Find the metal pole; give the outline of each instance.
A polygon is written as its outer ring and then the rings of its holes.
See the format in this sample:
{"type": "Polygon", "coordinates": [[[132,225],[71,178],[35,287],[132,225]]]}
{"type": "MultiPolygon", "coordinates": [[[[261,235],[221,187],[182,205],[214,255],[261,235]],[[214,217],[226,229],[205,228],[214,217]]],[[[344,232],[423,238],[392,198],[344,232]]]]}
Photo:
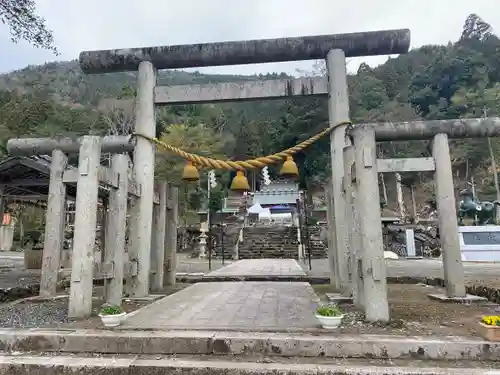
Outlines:
{"type": "Polygon", "coordinates": [[[210,230],[210,199],[211,193],[210,195],[211,189],[210,177],[207,180],[207,201],[208,199],[207,206],[207,225],[209,232],[210,230]]]}
{"type": "Polygon", "coordinates": [[[209,270],[211,270],[212,240],[213,236],[212,238],[211,222],[210,218],[211,214],[210,203],[210,197],[211,187],[210,178],[207,178],[207,220],[208,236],[209,234],[208,241],[209,242],[208,246],[209,256],[208,254],[209,260],[209,270]]]}
{"type": "Polygon", "coordinates": [[[221,224],[221,239],[222,257],[222,263],[224,266],[225,258],[225,252],[224,237],[225,233],[224,232],[224,224],[221,224]]]}
{"type": "Polygon", "coordinates": [[[308,258],[309,268],[310,272],[312,270],[311,253],[311,246],[309,228],[309,222],[308,218],[309,212],[307,208],[307,205],[306,200],[304,195],[304,204],[305,224],[305,233],[304,233],[306,237],[307,247],[308,258]]]}
{"type": "Polygon", "coordinates": [[[300,234],[299,239],[299,244],[302,256],[303,258],[304,248],[303,234],[302,227],[302,221],[301,217],[302,213],[301,208],[301,203],[300,198],[298,199],[296,199],[296,203],[298,220],[298,230],[300,234]]]}
{"type": "MultiPolygon", "coordinates": [[[[211,265],[212,249],[212,234],[211,229],[212,228],[208,227],[208,252],[209,268],[210,272],[212,269],[211,265]]],[[[210,213],[211,215],[210,209],[208,209],[207,214],[207,222],[211,221],[210,220],[210,213]]]]}
{"type": "Polygon", "coordinates": [[[476,197],[475,182],[474,176],[471,177],[471,183],[470,181],[472,193],[475,199],[476,197]]]}

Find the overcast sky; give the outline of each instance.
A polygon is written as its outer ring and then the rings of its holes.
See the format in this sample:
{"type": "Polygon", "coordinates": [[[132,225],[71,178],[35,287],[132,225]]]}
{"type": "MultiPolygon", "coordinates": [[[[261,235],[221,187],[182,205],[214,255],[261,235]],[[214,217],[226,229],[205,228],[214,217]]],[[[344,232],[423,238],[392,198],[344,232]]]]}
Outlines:
{"type": "MultiPolygon", "coordinates": [[[[0,73],[55,60],[69,60],[77,58],[80,50],[88,50],[207,42],[341,33],[400,28],[410,28],[412,49],[427,44],[444,44],[458,39],[465,19],[471,13],[476,13],[500,33],[500,15],[499,0],[381,0],[375,1],[363,0],[162,0],[36,0],[38,13],[46,18],[48,26],[53,30],[56,43],[62,55],[57,58],[48,52],[34,48],[27,43],[11,44],[6,26],[0,25],[0,47],[2,51],[0,62],[0,73]]],[[[311,70],[312,62],[287,63],[205,68],[202,72],[247,74],[283,71],[294,74],[297,69],[311,70]]],[[[372,66],[384,62],[387,56],[353,59],[347,64],[350,71],[356,70],[360,62],[365,61],[372,66]]]]}

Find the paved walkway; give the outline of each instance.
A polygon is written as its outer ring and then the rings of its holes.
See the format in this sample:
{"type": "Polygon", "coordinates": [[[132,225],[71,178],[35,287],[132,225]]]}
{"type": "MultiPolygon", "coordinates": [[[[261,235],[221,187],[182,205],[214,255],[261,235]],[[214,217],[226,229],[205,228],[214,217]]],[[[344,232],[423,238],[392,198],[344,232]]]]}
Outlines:
{"type": "Polygon", "coordinates": [[[314,315],[315,308],[318,298],[309,283],[301,282],[212,282],[208,283],[198,283],[160,300],[139,310],[127,319],[121,328],[129,329],[165,330],[176,329],[203,330],[269,331],[292,331],[309,330],[319,328],[317,320],[314,315]]]}
{"type": "Polygon", "coordinates": [[[298,262],[292,259],[250,259],[248,260],[241,260],[222,268],[207,274],[210,277],[239,276],[243,277],[248,276],[268,276],[272,277],[287,276],[306,276],[306,274],[298,262]]]}
{"type": "MultiPolygon", "coordinates": [[[[399,276],[418,277],[444,277],[442,260],[433,259],[422,259],[414,260],[403,259],[399,260],[386,260],[387,270],[387,275],[393,277],[399,276]]],[[[500,278],[500,263],[485,263],[463,262],[466,280],[475,280],[500,278]]],[[[301,262],[301,265],[308,274],[312,276],[320,276],[328,277],[330,271],[327,259],[312,259],[312,271],[309,270],[309,266],[307,262],[301,262]]]]}

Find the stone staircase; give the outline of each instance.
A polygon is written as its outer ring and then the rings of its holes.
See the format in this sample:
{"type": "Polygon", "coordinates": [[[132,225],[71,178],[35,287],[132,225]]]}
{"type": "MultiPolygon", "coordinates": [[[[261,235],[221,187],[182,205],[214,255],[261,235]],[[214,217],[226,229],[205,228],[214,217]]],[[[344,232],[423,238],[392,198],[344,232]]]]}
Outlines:
{"type": "Polygon", "coordinates": [[[326,232],[322,234],[323,231],[326,231],[326,226],[318,225],[311,225],[308,229],[308,233],[310,239],[308,245],[306,242],[306,250],[310,245],[311,257],[313,259],[323,259],[327,258],[328,247],[327,242],[326,236],[326,232]]]}
{"type": "Polygon", "coordinates": [[[238,249],[239,259],[277,258],[287,258],[298,259],[298,250],[297,227],[273,226],[255,226],[244,228],[243,237],[243,243],[240,243],[238,249]]]}
{"type": "Polygon", "coordinates": [[[216,258],[232,259],[234,253],[234,249],[238,240],[239,234],[241,228],[241,224],[239,223],[235,225],[228,225],[224,230],[224,236],[221,232],[221,228],[216,228],[214,231],[214,235],[216,238],[214,242],[213,255],[216,258]]]}
{"type": "Polygon", "coordinates": [[[165,374],[200,375],[249,375],[253,374],[268,375],[433,375],[499,375],[498,364],[499,354],[492,342],[462,337],[447,338],[431,336],[409,337],[386,335],[372,335],[334,334],[323,331],[319,333],[251,332],[218,331],[215,338],[213,332],[191,330],[149,331],[96,330],[75,328],[71,330],[50,329],[38,330],[17,330],[0,332],[2,351],[0,358],[0,375],[161,375],[165,374]]]}

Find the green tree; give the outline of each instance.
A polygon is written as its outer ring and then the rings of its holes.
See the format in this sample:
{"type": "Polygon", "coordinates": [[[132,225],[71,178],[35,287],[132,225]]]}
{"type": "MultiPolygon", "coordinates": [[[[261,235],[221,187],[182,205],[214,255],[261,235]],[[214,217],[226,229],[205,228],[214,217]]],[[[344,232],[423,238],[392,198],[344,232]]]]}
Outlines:
{"type": "Polygon", "coordinates": [[[463,30],[461,37],[461,40],[466,40],[475,39],[480,42],[484,41],[492,35],[492,26],[485,22],[476,14],[470,14],[467,18],[464,25],[463,30]]]}
{"type": "MultiPolygon", "coordinates": [[[[180,215],[186,224],[197,222],[197,211],[207,207],[208,203],[206,198],[208,182],[207,169],[199,170],[200,174],[200,179],[198,183],[185,184],[182,180],[182,172],[186,164],[185,160],[180,157],[167,152],[161,149],[157,149],[155,173],[159,179],[166,180],[176,185],[181,186],[181,192],[179,196],[180,215]]],[[[224,147],[224,143],[221,135],[216,133],[210,128],[202,124],[191,126],[184,124],[173,124],[168,126],[160,138],[160,140],[172,146],[177,147],[185,151],[194,153],[203,156],[221,159],[226,158],[222,151],[224,147]]]]}
{"type": "Polygon", "coordinates": [[[361,64],[356,77],[352,82],[350,89],[351,120],[356,122],[367,118],[372,111],[376,111],[389,102],[383,81],[377,77],[371,69],[365,64],[361,64]]]}
{"type": "MultiPolygon", "coordinates": [[[[166,128],[165,132],[161,135],[160,140],[172,146],[180,148],[185,151],[194,153],[203,156],[215,158],[225,158],[221,151],[224,147],[224,143],[221,136],[215,133],[209,128],[202,124],[195,126],[188,126],[184,124],[172,124],[166,128]]],[[[166,179],[178,185],[182,183],[181,177],[185,162],[181,157],[169,153],[162,149],[158,149],[156,171],[159,178],[166,179]]]]}

